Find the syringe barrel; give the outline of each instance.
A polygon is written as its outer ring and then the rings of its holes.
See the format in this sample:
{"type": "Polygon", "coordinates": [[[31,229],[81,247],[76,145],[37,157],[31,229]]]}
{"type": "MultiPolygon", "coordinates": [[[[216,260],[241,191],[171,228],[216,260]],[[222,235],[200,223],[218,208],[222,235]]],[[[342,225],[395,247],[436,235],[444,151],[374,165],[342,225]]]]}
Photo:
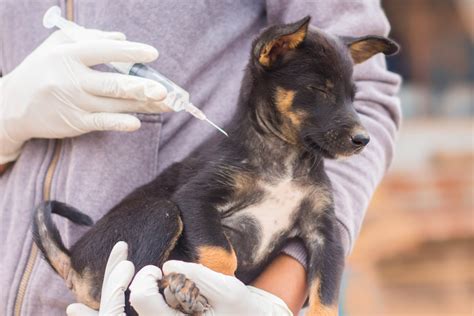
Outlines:
{"type": "Polygon", "coordinates": [[[131,66],[127,74],[150,79],[158,82],[166,88],[167,92],[167,97],[163,102],[175,111],[181,111],[186,109],[187,104],[189,104],[189,93],[170,80],[160,73],[152,68],[140,63],[136,63],[131,66]]]}

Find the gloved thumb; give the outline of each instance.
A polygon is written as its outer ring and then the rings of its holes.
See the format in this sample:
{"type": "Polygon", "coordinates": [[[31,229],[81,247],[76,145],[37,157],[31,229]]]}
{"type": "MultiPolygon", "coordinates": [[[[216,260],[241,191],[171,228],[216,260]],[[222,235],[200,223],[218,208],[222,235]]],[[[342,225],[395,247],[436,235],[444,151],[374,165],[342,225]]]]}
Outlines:
{"type": "Polygon", "coordinates": [[[134,274],[134,265],[129,261],[122,261],[116,266],[110,274],[107,283],[103,284],[103,289],[101,295],[100,310],[99,315],[109,315],[120,316],[124,315],[124,308],[125,302],[124,297],[124,293],[134,274]]]}
{"type": "Polygon", "coordinates": [[[109,278],[112,272],[122,261],[126,261],[128,257],[128,245],[125,241],[120,241],[115,244],[110,253],[107,263],[104,275],[104,279],[103,283],[102,292],[104,291],[104,286],[108,285],[109,278]]]}
{"type": "Polygon", "coordinates": [[[75,304],[71,304],[67,307],[66,312],[68,316],[98,316],[98,312],[90,308],[83,304],[79,303],[73,303],[75,304]]]}
{"type": "Polygon", "coordinates": [[[126,35],[120,32],[111,32],[103,31],[95,29],[84,29],[85,32],[87,32],[88,38],[106,39],[117,40],[126,40],[126,35]]]}
{"type": "Polygon", "coordinates": [[[134,131],[140,128],[141,124],[140,120],[134,116],[129,114],[115,113],[91,113],[85,115],[82,119],[83,128],[87,131],[124,131],[129,132],[134,131]]]}
{"type": "Polygon", "coordinates": [[[168,306],[163,297],[158,290],[158,282],[162,277],[162,272],[157,266],[149,265],[141,269],[136,275],[130,287],[130,302],[134,309],[138,312],[140,316],[148,316],[161,315],[163,316],[178,315],[182,314],[168,306]]]}
{"type": "Polygon", "coordinates": [[[109,32],[93,29],[79,28],[81,29],[68,29],[67,31],[63,30],[57,30],[41,45],[42,47],[67,43],[70,43],[74,41],[87,40],[103,40],[105,39],[110,40],[114,40],[123,41],[127,39],[124,33],[118,32],[109,32]]]}

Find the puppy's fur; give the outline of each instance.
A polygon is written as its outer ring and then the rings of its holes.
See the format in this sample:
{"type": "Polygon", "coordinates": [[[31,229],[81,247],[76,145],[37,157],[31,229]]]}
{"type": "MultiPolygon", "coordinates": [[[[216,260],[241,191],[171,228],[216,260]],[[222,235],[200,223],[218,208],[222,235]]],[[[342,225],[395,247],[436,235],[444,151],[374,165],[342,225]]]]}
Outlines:
{"type": "MultiPolygon", "coordinates": [[[[361,152],[369,139],[353,107],[355,88],[352,78],[353,63],[362,63],[376,53],[394,54],[399,48],[392,40],[382,37],[342,38],[307,28],[311,18],[307,17],[295,23],[269,27],[254,42],[240,92],[238,111],[228,129],[230,137],[215,143],[214,139],[183,161],[171,166],[152,182],[135,190],[101,219],[69,250],[63,245],[59,234],[51,219],[51,213],[59,214],[79,224],[92,224],[87,216],[67,205],[52,201],[38,206],[33,225],[35,241],[52,267],[66,280],[79,301],[98,309],[102,279],[108,255],[116,242],[122,240],[129,244],[129,258],[139,269],[148,264],[162,265],[165,260],[176,259],[201,263],[219,272],[236,276],[245,282],[251,282],[279,252],[289,238],[300,237],[308,252],[307,280],[310,286],[309,313],[313,315],[336,315],[338,290],[345,257],[336,225],[330,182],[324,170],[323,158],[336,158],[361,152]]],[[[185,298],[176,294],[177,307],[189,313],[203,311],[205,303],[185,278],[170,276],[161,283],[161,288],[168,288],[168,298],[180,291],[193,292],[185,298]]]]}

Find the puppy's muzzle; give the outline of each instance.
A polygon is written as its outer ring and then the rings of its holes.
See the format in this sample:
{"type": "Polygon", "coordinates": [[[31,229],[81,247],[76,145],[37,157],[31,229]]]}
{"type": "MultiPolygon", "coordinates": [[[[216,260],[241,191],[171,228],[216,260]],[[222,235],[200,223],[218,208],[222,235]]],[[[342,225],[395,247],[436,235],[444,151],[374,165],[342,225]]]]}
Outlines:
{"type": "Polygon", "coordinates": [[[356,148],[360,148],[364,147],[369,143],[370,139],[370,137],[367,132],[362,132],[364,133],[359,133],[351,135],[351,139],[352,145],[356,148]]]}

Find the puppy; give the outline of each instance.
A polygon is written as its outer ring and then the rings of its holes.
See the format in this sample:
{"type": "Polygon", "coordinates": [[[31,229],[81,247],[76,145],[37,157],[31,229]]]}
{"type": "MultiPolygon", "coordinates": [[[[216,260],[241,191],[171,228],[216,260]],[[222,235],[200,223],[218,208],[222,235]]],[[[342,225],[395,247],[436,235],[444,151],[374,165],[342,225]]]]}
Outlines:
{"type": "MultiPolygon", "coordinates": [[[[171,166],[152,182],[135,190],[103,217],[69,249],[65,247],[50,215],[55,213],[83,226],[92,224],[90,218],[70,206],[54,201],[46,202],[38,207],[33,223],[34,239],[45,258],[75,293],[77,300],[93,308],[99,307],[101,285],[108,255],[116,242],[122,240],[129,244],[129,258],[138,269],[148,264],[161,266],[166,260],[176,259],[200,263],[216,271],[229,275],[235,275],[244,282],[251,282],[280,251],[289,238],[300,238],[308,252],[307,279],[309,286],[309,315],[337,315],[337,301],[339,285],[344,264],[344,255],[336,224],[330,181],[324,170],[324,158],[334,159],[359,153],[369,141],[369,136],[361,124],[353,106],[356,89],[352,79],[353,66],[380,52],[389,55],[398,52],[398,45],[387,38],[376,36],[356,38],[339,37],[316,30],[308,30],[310,16],[295,23],[269,27],[254,41],[240,91],[238,110],[228,130],[230,137],[219,142],[211,141],[186,159],[171,166]]],[[[168,275],[159,283],[169,303],[187,313],[200,313],[206,309],[206,301],[183,275],[168,275]]]]}

